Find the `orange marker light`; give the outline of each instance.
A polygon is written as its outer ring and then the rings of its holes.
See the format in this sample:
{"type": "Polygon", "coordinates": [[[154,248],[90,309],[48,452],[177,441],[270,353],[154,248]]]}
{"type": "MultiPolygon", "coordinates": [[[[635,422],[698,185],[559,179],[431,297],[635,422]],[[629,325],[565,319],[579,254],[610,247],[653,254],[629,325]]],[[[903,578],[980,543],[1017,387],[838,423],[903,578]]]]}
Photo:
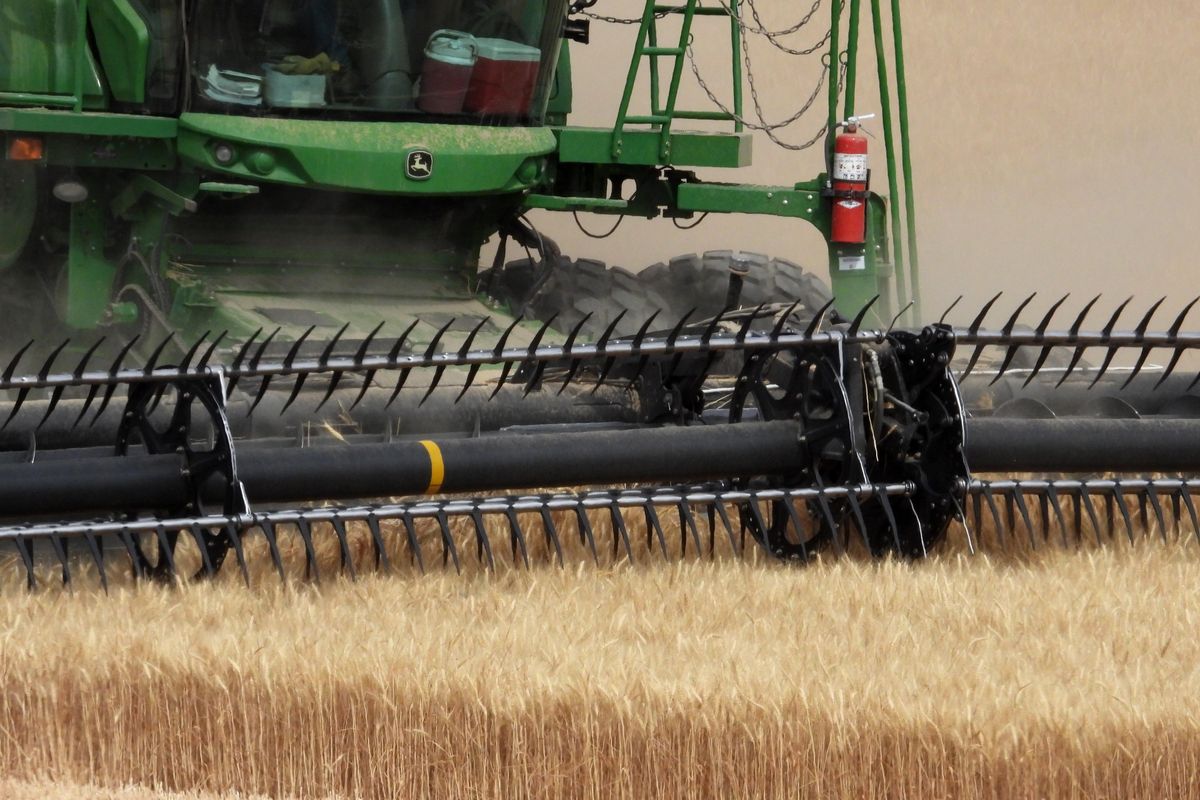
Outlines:
{"type": "Polygon", "coordinates": [[[10,139],[8,150],[8,159],[15,161],[40,161],[44,159],[44,142],[40,137],[24,136],[18,136],[10,139]]]}

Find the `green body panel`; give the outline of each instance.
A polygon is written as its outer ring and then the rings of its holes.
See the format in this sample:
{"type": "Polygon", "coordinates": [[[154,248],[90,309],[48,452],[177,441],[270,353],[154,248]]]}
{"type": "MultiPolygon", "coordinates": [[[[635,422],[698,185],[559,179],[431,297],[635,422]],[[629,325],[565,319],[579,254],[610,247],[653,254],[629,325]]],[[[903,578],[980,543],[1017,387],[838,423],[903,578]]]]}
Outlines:
{"type": "Polygon", "coordinates": [[[90,21],[109,88],[115,100],[135,104],[142,103],[145,99],[148,68],[150,34],[146,24],[126,0],[91,0],[89,7],[90,21]]]}
{"type": "Polygon", "coordinates": [[[88,47],[83,49],[85,62],[78,76],[75,68],[79,50],[78,33],[77,0],[13,0],[0,5],[0,102],[26,103],[34,105],[50,105],[57,97],[63,106],[75,106],[76,80],[82,79],[82,91],[87,107],[103,107],[105,97],[99,69],[88,47]]]}
{"type": "Polygon", "coordinates": [[[542,158],[554,152],[556,140],[547,128],[505,128],[424,124],[407,122],[383,123],[269,119],[186,113],[180,119],[179,154],[184,163],[207,171],[259,181],[357,192],[432,195],[471,195],[517,192],[536,184],[544,172],[542,158]],[[433,157],[432,175],[424,181],[406,177],[406,159],[413,149],[427,150],[433,157]],[[216,162],[213,147],[222,142],[235,146],[235,163],[223,167],[216,162]]]}
{"type": "Polygon", "coordinates": [[[96,136],[117,136],[141,139],[175,139],[179,126],[177,119],[171,118],[97,112],[81,114],[60,110],[0,108],[0,130],[17,132],[74,134],[96,136]]]}
{"type": "Polygon", "coordinates": [[[7,269],[17,262],[33,230],[39,200],[37,174],[35,165],[0,162],[0,271],[7,269]]]}
{"type": "Polygon", "coordinates": [[[660,154],[660,137],[656,132],[645,130],[625,130],[622,137],[623,146],[618,156],[612,152],[612,133],[611,129],[570,127],[557,130],[559,143],[558,158],[563,163],[612,164],[646,166],[667,165],[675,166],[734,168],[750,166],[752,159],[752,139],[749,133],[724,133],[685,131],[673,131],[670,135],[670,158],[664,161],[660,154]]]}
{"type": "Polygon", "coordinates": [[[112,285],[117,268],[115,263],[105,257],[106,210],[100,193],[94,193],[89,199],[72,207],[70,219],[70,244],[67,272],[69,288],[66,300],[65,321],[68,326],[79,329],[97,327],[102,321],[111,299],[112,285]]]}

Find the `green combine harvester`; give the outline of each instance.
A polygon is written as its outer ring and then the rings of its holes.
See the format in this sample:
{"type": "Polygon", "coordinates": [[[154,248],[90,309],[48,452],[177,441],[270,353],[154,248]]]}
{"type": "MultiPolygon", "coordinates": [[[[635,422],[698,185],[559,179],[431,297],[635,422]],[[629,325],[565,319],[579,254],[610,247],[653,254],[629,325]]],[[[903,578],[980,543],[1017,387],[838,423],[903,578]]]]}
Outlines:
{"type": "Polygon", "coordinates": [[[533,531],[561,561],[563,522],[593,554],[703,556],[724,541],[794,561],[862,545],[873,554],[926,555],[959,519],[973,548],[976,528],[1033,542],[1196,530],[1197,394],[1186,306],[1166,332],[1150,331],[1157,304],[1130,329],[1119,327],[1124,305],[1093,326],[1094,299],[1063,328],[1053,322],[1062,300],[1030,326],[1020,322],[1027,300],[998,329],[984,326],[995,298],[966,326],[925,322],[921,309],[899,0],[818,0],[789,27],[770,31],[751,0],[647,1],[636,19],[608,17],[583,0],[0,0],[0,538],[32,587],[49,564],[68,582],[83,559],[105,580],[119,557],[139,576],[176,577],[178,540],[199,551],[201,575],[220,571],[231,553],[245,574],[246,541],[261,536],[282,575],[279,534],[299,535],[312,572],[318,536],[334,536],[350,570],[349,525],[368,530],[380,566],[399,548],[424,569],[422,529],[432,527],[443,563],[459,565],[463,549],[492,566],[496,518],[515,562],[529,564],[533,531]],[[663,218],[685,227],[707,214],[766,214],[809,223],[828,241],[828,283],[790,261],[733,250],[679,257],[636,274],[565,254],[527,218],[531,210],[663,218]],[[753,41],[810,57],[819,81],[794,120],[809,121],[827,168],[815,178],[770,186],[711,181],[713,169],[747,167],[755,130],[778,142],[780,128],[743,108],[753,41]],[[637,36],[613,73],[625,86],[611,126],[574,127],[571,50],[588,44],[591,25],[628,23],[637,36]],[[681,85],[712,70],[697,62],[692,43],[704,38],[728,44],[733,92],[700,110],[680,107],[681,85]],[[879,142],[864,138],[856,106],[860,41],[869,16],[879,97],[879,142]],[[870,148],[882,148],[883,179],[868,166],[870,148]],[[682,540],[667,542],[664,513],[682,540]]]}

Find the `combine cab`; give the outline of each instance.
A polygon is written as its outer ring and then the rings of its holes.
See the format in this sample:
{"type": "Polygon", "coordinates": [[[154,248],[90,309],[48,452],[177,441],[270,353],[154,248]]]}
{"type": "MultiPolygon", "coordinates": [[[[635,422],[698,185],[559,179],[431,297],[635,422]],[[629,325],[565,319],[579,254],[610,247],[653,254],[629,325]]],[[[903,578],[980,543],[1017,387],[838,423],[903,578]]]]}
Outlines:
{"type": "Polygon", "coordinates": [[[591,557],[685,556],[756,547],[772,558],[804,561],[825,550],[924,556],[962,519],[970,547],[980,520],[999,537],[1112,536],[1115,528],[1194,529],[1194,384],[1185,309],[1164,334],[1150,331],[1156,307],[1125,331],[1120,310],[1091,327],[1088,305],[1066,329],[1053,323],[1061,301],[1033,327],[1021,325],[1022,306],[998,329],[984,327],[991,304],[968,326],[919,325],[917,257],[899,9],[836,0],[787,31],[769,32],[741,2],[647,4],[629,21],[595,14],[595,0],[47,0],[0,7],[0,306],[0,535],[32,586],[52,568],[68,581],[85,560],[105,583],[120,557],[137,577],[219,573],[232,553],[247,576],[247,542],[258,542],[283,574],[282,532],[301,540],[308,573],[317,572],[321,540],[336,541],[344,569],[354,570],[353,537],[364,536],[380,567],[400,556],[424,569],[432,547],[444,564],[530,562],[533,529],[552,559],[562,562],[564,526],[591,557]],[[526,218],[532,209],[689,221],[710,212],[780,215],[813,225],[828,241],[830,286],[788,260],[730,251],[680,258],[636,274],[567,256],[526,218]],[[780,132],[742,107],[743,66],[753,36],[777,45],[797,30],[818,38],[815,88],[795,120],[811,120],[828,169],[814,179],[774,186],[712,182],[705,172],[748,165],[752,130],[780,132]],[[587,44],[591,24],[626,22],[637,31],[613,125],[573,127],[570,48],[587,44]],[[890,204],[870,189],[869,148],[854,107],[860,26],[869,9],[878,52],[891,25],[893,61],[879,59],[882,146],[890,204]],[[695,37],[718,35],[732,46],[733,93],[698,111],[678,107],[695,37]],[[497,243],[490,265],[479,263],[487,241],[497,243]]]}

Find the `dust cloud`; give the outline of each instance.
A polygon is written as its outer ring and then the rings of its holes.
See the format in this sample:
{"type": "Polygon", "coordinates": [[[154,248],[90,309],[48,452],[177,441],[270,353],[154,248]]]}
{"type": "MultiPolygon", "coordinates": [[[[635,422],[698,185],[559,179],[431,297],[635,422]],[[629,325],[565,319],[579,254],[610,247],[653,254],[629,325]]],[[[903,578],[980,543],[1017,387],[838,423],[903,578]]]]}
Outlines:
{"type": "MultiPolygon", "coordinates": [[[[1002,289],[1015,295],[1038,290],[1044,306],[1055,296],[1071,291],[1079,304],[1103,291],[1110,307],[1131,294],[1148,303],[1167,294],[1169,309],[1195,294],[1192,215],[1200,206],[1200,157],[1192,153],[1200,124],[1200,108],[1191,90],[1200,67],[1194,32],[1200,28],[1200,4],[1185,0],[1143,4],[1096,0],[969,2],[910,0],[903,3],[923,290],[928,318],[963,292],[965,308],[1002,289]]],[[[679,253],[718,248],[754,250],[797,259],[823,275],[827,272],[821,239],[804,223],[745,216],[711,217],[695,231],[676,231],[669,222],[628,219],[612,238],[596,242],[579,233],[571,219],[543,213],[537,220],[571,255],[595,257],[636,270],[679,253]]],[[[634,28],[594,23],[592,45],[575,50],[575,124],[611,125],[623,84],[634,28]]],[[[751,44],[756,83],[768,121],[787,118],[804,102],[821,74],[819,54],[802,59],[779,52],[757,36],[751,44]]],[[[822,168],[819,147],[800,154],[780,149],[756,133],[754,167],[740,171],[710,170],[700,174],[711,180],[785,184],[814,177],[822,168]]],[[[702,73],[720,97],[729,98],[728,24],[711,18],[697,23],[694,40],[702,73]]],[[[864,20],[865,45],[860,61],[858,113],[879,110],[869,20],[864,20]]],[[[770,29],[787,28],[811,7],[807,1],[756,0],[764,21],[770,29]]],[[[803,142],[821,127],[826,103],[822,96],[809,115],[779,134],[785,141],[803,142]]],[[[827,25],[827,1],[811,25],[785,41],[795,48],[816,43],[827,25]]],[[[680,107],[705,108],[708,102],[687,68],[680,107]]],[[[634,17],[641,0],[599,0],[595,12],[634,17]]],[[[599,232],[611,227],[611,218],[581,214],[583,224],[599,232]]]]}

